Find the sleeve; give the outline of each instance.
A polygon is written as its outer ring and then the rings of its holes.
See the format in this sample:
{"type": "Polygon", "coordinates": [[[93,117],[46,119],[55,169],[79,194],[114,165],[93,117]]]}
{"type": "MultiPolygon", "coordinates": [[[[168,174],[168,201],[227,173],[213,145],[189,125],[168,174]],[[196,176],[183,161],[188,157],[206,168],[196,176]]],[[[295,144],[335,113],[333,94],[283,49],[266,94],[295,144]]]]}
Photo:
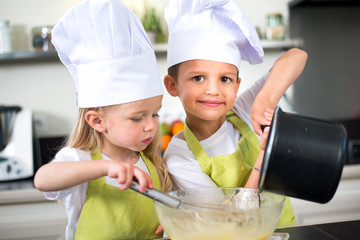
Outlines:
{"type": "MultiPolygon", "coordinates": [[[[70,188],[58,191],[44,192],[45,198],[49,199],[50,200],[55,200],[68,201],[70,195],[74,195],[75,192],[77,196],[80,194],[80,198],[86,197],[81,195],[87,194],[86,193],[88,183],[87,182],[82,184],[70,188]]],[[[90,153],[72,148],[66,147],[62,149],[55,155],[55,157],[52,161],[52,162],[73,161],[82,161],[91,160],[91,158],[90,153]]]]}
{"type": "Polygon", "coordinates": [[[253,103],[256,97],[264,85],[270,73],[271,72],[267,72],[250,87],[236,98],[233,109],[234,112],[253,129],[251,122],[251,111],[253,103]]]}
{"type": "Polygon", "coordinates": [[[173,190],[194,188],[207,187],[216,187],[216,184],[212,181],[210,177],[203,172],[202,171],[199,164],[188,147],[185,141],[178,138],[174,136],[167,149],[164,155],[164,160],[166,164],[169,173],[172,179],[175,186],[173,190]]]}

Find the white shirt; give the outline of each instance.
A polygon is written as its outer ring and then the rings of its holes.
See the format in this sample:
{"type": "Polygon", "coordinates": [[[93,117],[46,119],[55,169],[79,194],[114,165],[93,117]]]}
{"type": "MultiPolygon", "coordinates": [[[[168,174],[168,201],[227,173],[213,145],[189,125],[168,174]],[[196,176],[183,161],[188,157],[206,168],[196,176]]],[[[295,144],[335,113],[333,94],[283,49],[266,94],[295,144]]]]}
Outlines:
{"type": "MultiPolygon", "coordinates": [[[[179,138],[179,133],[173,137],[164,154],[164,160],[171,177],[174,182],[174,189],[196,188],[207,187],[216,187],[216,185],[207,174],[202,171],[199,163],[191,151],[186,142],[186,141],[179,138]]],[[[225,121],[221,127],[212,135],[208,138],[200,141],[200,143],[209,157],[220,155],[230,154],[237,150],[237,143],[240,137],[239,133],[230,122],[225,121]]],[[[253,130],[251,123],[251,109],[255,98],[263,86],[269,74],[267,73],[250,87],[250,88],[237,97],[232,110],[253,130]]]]}
{"type": "MultiPolygon", "coordinates": [[[[64,190],[44,193],[45,197],[50,200],[60,200],[64,203],[66,210],[68,218],[68,223],[66,229],[66,240],[74,239],[77,225],[86,197],[88,183],[86,182],[64,190]]],[[[91,161],[91,153],[73,148],[65,147],[57,153],[53,162],[70,161],[91,161]]],[[[139,161],[134,165],[149,174],[148,170],[145,163],[141,157],[139,157],[139,161]]],[[[105,182],[111,185],[115,186],[119,186],[115,179],[105,176],[105,182]]],[[[111,160],[103,154],[102,155],[102,160],[111,160]]]]}

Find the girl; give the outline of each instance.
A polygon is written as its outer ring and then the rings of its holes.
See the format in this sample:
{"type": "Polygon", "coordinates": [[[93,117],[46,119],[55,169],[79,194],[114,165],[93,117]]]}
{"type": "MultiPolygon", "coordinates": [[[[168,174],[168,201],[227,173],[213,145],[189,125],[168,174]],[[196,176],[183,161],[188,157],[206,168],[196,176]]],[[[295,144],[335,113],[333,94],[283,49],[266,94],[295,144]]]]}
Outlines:
{"type": "Polygon", "coordinates": [[[157,219],[152,200],[128,189],[134,178],[139,182],[141,191],[145,191],[146,187],[167,191],[171,189],[171,182],[160,154],[160,143],[158,129],[158,113],[161,107],[163,90],[153,50],[139,19],[118,0],[87,0],[73,7],[59,22],[52,31],[52,39],[61,60],[69,70],[76,84],[79,111],[76,124],[66,146],[58,152],[52,162],[41,167],[36,174],[34,181],[36,188],[45,192],[46,198],[53,200],[57,199],[64,202],[68,216],[66,239],[144,239],[160,237],[162,230],[157,219]]]}

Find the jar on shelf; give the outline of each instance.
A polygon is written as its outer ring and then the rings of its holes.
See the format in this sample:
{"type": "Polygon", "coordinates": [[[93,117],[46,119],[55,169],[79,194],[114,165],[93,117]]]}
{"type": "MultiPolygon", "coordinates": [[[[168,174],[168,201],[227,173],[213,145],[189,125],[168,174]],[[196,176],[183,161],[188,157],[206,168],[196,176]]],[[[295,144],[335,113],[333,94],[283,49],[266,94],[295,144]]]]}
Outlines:
{"type": "Polygon", "coordinates": [[[47,51],[54,50],[54,46],[52,45],[51,38],[51,34],[52,26],[40,26],[32,28],[32,45],[34,50],[37,51],[47,51]]]}
{"type": "Polygon", "coordinates": [[[266,24],[266,38],[270,40],[283,40],[285,37],[285,27],[282,14],[278,13],[270,13],[272,14],[268,14],[266,18],[267,19],[266,24]]]}
{"type": "Polygon", "coordinates": [[[1,20],[0,18],[0,53],[4,53],[11,52],[12,50],[12,39],[11,35],[10,24],[8,20],[1,20]]]}

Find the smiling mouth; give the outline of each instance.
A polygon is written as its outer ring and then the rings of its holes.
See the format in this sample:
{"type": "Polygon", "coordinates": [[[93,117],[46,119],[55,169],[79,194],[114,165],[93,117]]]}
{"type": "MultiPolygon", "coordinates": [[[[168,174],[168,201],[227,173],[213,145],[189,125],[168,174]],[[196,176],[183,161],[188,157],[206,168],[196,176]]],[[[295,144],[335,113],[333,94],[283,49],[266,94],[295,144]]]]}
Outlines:
{"type": "Polygon", "coordinates": [[[216,101],[199,101],[199,103],[201,103],[203,105],[210,107],[217,107],[223,104],[222,102],[216,101]]]}

